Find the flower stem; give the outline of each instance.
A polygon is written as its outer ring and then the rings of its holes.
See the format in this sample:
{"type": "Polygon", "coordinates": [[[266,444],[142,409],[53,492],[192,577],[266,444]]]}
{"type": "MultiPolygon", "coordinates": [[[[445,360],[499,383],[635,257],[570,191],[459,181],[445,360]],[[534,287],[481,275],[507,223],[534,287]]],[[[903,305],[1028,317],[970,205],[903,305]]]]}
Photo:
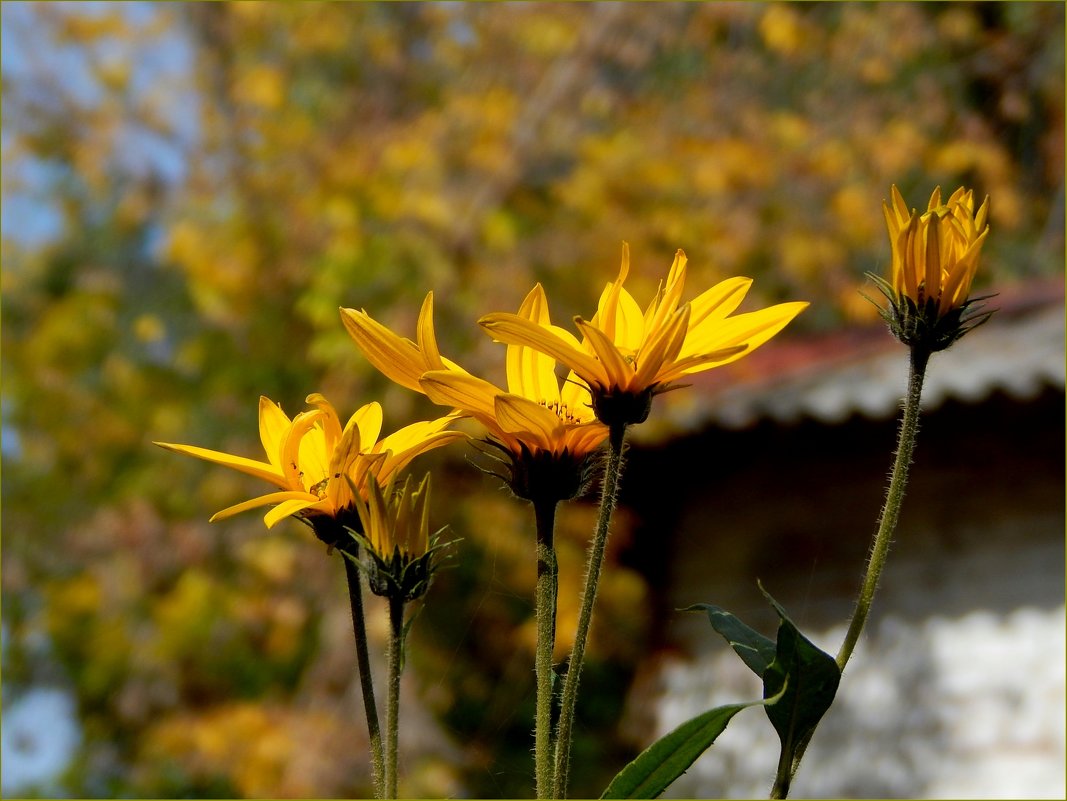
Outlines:
{"type": "Polygon", "coordinates": [[[897,524],[917,437],[921,393],[930,351],[924,348],[912,346],[907,392],[899,431],[898,444],[889,484],[877,531],[872,546],[866,572],[849,628],[836,660],[843,671],[857,644],[868,614],[886,559],[890,543],[897,524]]]}
{"type": "Polygon", "coordinates": [[[590,546],[585,583],[577,628],[564,685],[560,717],[557,731],[553,798],[564,799],[568,783],[574,718],[578,687],[599,579],[603,563],[611,518],[616,505],[618,488],[621,477],[626,430],[626,423],[610,425],[609,444],[602,487],[600,508],[593,540],[590,546]]]}
{"type": "MultiPolygon", "coordinates": [[[[898,442],[885,502],[871,549],[866,571],[848,631],[836,659],[839,668],[843,671],[856,646],[868,615],[898,520],[918,432],[921,393],[930,351],[924,348],[912,346],[910,356],[908,386],[898,436],[898,442]]],[[[771,799],[787,799],[791,784],[811,737],[811,733],[800,743],[791,760],[783,753],[778,765],[774,782],[770,795],[771,799]]]]}
{"type": "Polygon", "coordinates": [[[773,786],[769,798],[774,799],[784,799],[788,797],[791,781],[807,743],[805,741],[798,750],[795,757],[790,761],[790,756],[784,747],[780,754],[773,786]]]}
{"type": "Polygon", "coordinates": [[[397,799],[398,729],[399,695],[403,656],[403,621],[404,601],[398,597],[390,595],[388,599],[391,635],[388,656],[388,687],[386,719],[385,770],[385,799],[397,799]]]}
{"type": "Polygon", "coordinates": [[[541,799],[550,797],[552,781],[552,739],[553,659],[555,639],[558,567],[553,543],[555,518],[557,504],[555,500],[533,502],[537,532],[537,579],[535,595],[535,612],[537,627],[537,640],[535,656],[536,698],[535,731],[535,760],[536,798],[541,799]]]}
{"type": "Polygon", "coordinates": [[[364,612],[360,571],[352,559],[359,556],[358,545],[350,556],[342,554],[348,586],[359,674],[367,722],[371,751],[373,780],[376,798],[382,798],[384,790],[384,769],[382,741],[370,667],[367,635],[364,612]]]}

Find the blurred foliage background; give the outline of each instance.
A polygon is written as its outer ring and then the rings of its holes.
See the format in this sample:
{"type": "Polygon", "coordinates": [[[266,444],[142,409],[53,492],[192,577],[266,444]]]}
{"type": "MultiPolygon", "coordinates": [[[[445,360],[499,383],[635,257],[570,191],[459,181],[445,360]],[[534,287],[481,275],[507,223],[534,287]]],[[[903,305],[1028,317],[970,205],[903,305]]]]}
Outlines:
{"type": "MultiPolygon", "coordinates": [[[[257,455],[256,398],[263,393],[295,413],[309,392],[322,391],[346,414],[373,398],[384,402],[388,430],[440,411],[373,372],[340,326],[338,306],[359,307],[409,336],[424,293],[434,289],[441,348],[469,369],[502,382],[504,353],[474,325],[481,313],[514,309],[535,281],[544,282],[559,322],[591,312],[602,285],[616,275],[621,240],[629,240],[635,263],[628,287],[647,299],[679,246],[688,252],[693,288],[739,273],[755,277],[752,305],[797,298],[813,301],[790,335],[870,321],[874,310],[855,290],[888,260],[880,203],[895,182],[912,205],[924,205],[932,187],[966,184],[994,199],[979,285],[1000,285],[1062,270],[1064,73],[1062,3],[502,3],[250,3],[6,3],[3,7],[3,542],[3,703],[7,711],[35,686],[62,687],[73,696],[80,736],[72,763],[37,792],[83,796],[361,796],[371,791],[341,566],[295,523],[267,532],[255,514],[209,526],[208,515],[261,489],[250,479],[151,447],[154,439],[257,455]]],[[[470,466],[459,447],[415,464],[435,471],[435,520],[463,539],[456,568],[443,574],[415,628],[405,691],[403,792],[412,795],[530,795],[534,562],[530,513],[470,466]]],[[[617,565],[608,572],[581,704],[574,793],[595,796],[631,752],[616,734],[622,698],[647,632],[650,586],[639,573],[617,565]]],[[[592,506],[572,503],[561,515],[561,658],[568,646],[592,506]]],[[[626,514],[612,545],[626,549],[626,514]]]]}

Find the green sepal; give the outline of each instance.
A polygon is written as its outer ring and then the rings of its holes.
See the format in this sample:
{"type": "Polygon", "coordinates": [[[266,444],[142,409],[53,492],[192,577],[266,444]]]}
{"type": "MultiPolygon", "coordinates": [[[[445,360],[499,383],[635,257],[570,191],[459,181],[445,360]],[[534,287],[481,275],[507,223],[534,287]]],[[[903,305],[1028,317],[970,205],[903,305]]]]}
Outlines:
{"type": "Polygon", "coordinates": [[[904,344],[913,348],[918,347],[930,353],[946,349],[971,330],[988,321],[995,310],[985,310],[981,302],[994,297],[996,293],[970,298],[943,315],[939,313],[938,302],[934,297],[918,303],[911,298],[897,293],[889,282],[873,273],[866,273],[878,290],[888,301],[888,306],[883,306],[872,298],[860,292],[865,298],[875,304],[893,334],[904,344]]]}
{"type": "Polygon", "coordinates": [[[343,550],[344,556],[366,574],[370,590],[375,594],[384,597],[398,596],[404,602],[416,600],[426,593],[436,572],[447,565],[452,553],[438,554],[461,541],[460,539],[440,542],[441,534],[448,529],[444,526],[430,537],[430,546],[425,553],[417,557],[406,556],[396,547],[391,555],[385,557],[377,552],[373,544],[358,530],[346,526],[347,533],[361,548],[365,559],[343,550]]]}
{"type": "Polygon", "coordinates": [[[726,705],[712,709],[682,724],[651,745],[617,774],[602,794],[601,799],[651,799],[657,797],[680,776],[708,749],[734,716],[743,709],[758,705],[771,706],[778,702],[783,694],[774,697],[746,703],[726,705]]]}

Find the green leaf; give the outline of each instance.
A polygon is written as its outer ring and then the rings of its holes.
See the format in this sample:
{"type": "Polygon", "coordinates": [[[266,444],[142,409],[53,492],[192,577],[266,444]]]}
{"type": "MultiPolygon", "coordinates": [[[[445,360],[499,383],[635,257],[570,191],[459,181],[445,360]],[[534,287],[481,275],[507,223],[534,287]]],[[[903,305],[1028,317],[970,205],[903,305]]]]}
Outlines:
{"type": "Polygon", "coordinates": [[[702,753],[710,747],[735,714],[746,707],[767,703],[766,700],[718,707],[702,714],[684,723],[651,745],[617,774],[600,797],[606,799],[649,799],[658,797],[672,782],[685,772],[702,753]]]}
{"type": "Polygon", "coordinates": [[[786,789],[797,761],[820,720],[833,702],[840,680],[840,670],[834,658],[818,648],[802,635],[786,614],[783,608],[761,587],[765,595],[780,617],[775,658],[763,675],[765,698],[780,695],[780,701],[766,707],[768,717],[780,737],[782,750],[779,762],[779,781],[783,781],[786,789]]]}
{"type": "Polygon", "coordinates": [[[713,628],[728,641],[749,668],[763,679],[767,714],[781,741],[781,753],[775,787],[786,792],[794,770],[819,721],[833,702],[840,679],[840,670],[834,658],[819,649],[801,634],[779,603],[760,585],[761,590],[780,618],[776,642],[760,634],[720,607],[708,604],[697,604],[683,611],[706,611],[713,628]],[[769,699],[781,699],[772,704],[769,699]]]}
{"type": "Polygon", "coordinates": [[[750,669],[762,679],[767,667],[773,662],[776,656],[776,647],[775,642],[756,631],[722,608],[711,604],[696,604],[682,611],[703,610],[707,612],[712,627],[723,636],[750,669]]]}

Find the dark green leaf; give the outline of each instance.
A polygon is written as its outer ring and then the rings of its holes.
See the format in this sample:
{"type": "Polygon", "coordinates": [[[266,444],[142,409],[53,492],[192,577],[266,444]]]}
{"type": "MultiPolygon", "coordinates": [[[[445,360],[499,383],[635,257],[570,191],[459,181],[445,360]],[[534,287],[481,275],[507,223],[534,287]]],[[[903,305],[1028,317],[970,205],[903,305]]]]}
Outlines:
{"type": "Polygon", "coordinates": [[[802,635],[786,614],[783,608],[764,590],[764,594],[780,616],[775,659],[764,673],[764,697],[782,696],[777,703],[766,707],[768,717],[779,735],[782,746],[780,765],[791,771],[796,758],[810,738],[821,718],[833,702],[840,679],[840,670],[834,658],[818,648],[802,635]]]}
{"type": "Polygon", "coordinates": [[[703,610],[707,612],[712,627],[722,635],[752,671],[762,678],[768,666],[774,661],[776,654],[775,642],[746,625],[733,615],[720,607],[709,604],[696,604],[682,611],[703,610]]]}
{"type": "Polygon", "coordinates": [[[649,799],[658,797],[672,782],[685,772],[702,753],[710,746],[736,713],[761,701],[723,706],[713,709],[686,722],[654,743],[618,773],[600,797],[606,799],[649,799]]]}

